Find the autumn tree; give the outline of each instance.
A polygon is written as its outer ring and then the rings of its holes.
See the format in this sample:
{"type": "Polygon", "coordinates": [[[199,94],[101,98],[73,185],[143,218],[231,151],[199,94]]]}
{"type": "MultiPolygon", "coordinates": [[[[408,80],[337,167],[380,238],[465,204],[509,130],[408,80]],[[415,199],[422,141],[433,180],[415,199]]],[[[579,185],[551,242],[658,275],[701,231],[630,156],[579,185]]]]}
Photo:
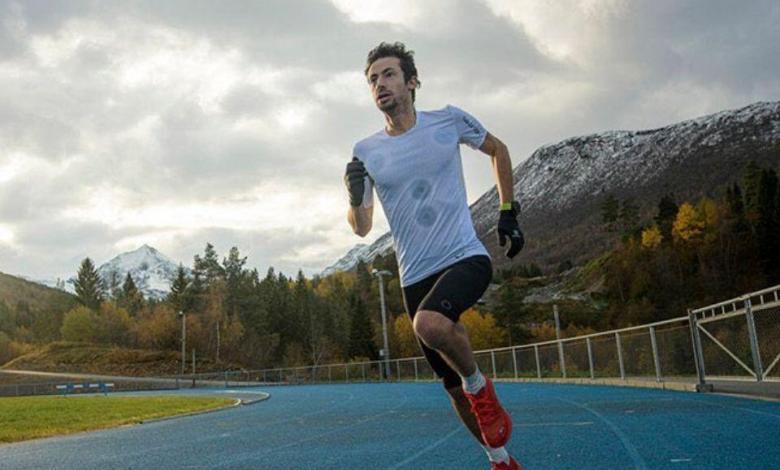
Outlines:
{"type": "Polygon", "coordinates": [[[95,312],[89,308],[83,305],[75,308],[67,312],[64,317],[61,332],[62,336],[65,341],[82,342],[92,342],[96,341],[98,335],[97,320],[97,316],[95,312]]]}
{"type": "Polygon", "coordinates": [[[87,257],[82,262],[78,271],[76,280],[73,282],[78,300],[80,303],[90,309],[98,310],[105,296],[105,287],[91,259],[87,257]]]}
{"type": "Polygon", "coordinates": [[[649,227],[642,231],[641,238],[641,243],[644,248],[652,250],[658,248],[661,244],[664,239],[660,229],[657,225],[652,225],[654,226],[649,227]]]}

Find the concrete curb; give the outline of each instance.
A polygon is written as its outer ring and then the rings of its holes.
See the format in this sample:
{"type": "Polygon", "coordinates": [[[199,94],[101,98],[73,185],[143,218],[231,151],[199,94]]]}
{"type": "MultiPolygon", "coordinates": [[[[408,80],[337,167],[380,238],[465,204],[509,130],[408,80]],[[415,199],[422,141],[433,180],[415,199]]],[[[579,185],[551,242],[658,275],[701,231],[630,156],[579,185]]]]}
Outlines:
{"type": "MultiPolygon", "coordinates": [[[[261,395],[256,399],[249,399],[249,400],[238,397],[237,398],[229,397],[234,399],[234,403],[216,408],[173,415],[159,418],[154,418],[133,423],[126,425],[127,426],[131,426],[140,424],[144,424],[170,420],[180,418],[222,411],[231,408],[250,405],[270,399],[270,394],[263,392],[256,392],[255,395],[261,395]]],[[[191,395],[183,394],[180,396],[189,396],[191,395]]]]}
{"type": "Polygon", "coordinates": [[[501,383],[550,383],[580,385],[594,385],[617,386],[658,389],[693,392],[697,392],[696,383],[668,382],[660,382],[644,380],[626,379],[592,379],[574,378],[570,379],[556,378],[542,378],[544,379],[532,378],[504,379],[499,378],[494,380],[494,382],[501,383]]]}

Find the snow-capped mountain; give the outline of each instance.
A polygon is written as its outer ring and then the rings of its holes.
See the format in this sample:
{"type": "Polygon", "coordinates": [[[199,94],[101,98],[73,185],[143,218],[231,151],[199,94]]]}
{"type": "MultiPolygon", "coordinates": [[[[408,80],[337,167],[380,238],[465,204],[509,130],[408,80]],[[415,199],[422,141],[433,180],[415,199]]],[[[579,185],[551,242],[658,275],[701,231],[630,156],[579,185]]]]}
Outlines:
{"type": "MultiPolygon", "coordinates": [[[[581,262],[599,254],[611,244],[612,238],[600,231],[600,205],[608,193],[619,199],[633,199],[643,215],[649,214],[664,194],[673,194],[678,201],[698,198],[740,178],[745,165],[752,160],[763,166],[780,167],[780,101],[755,103],[740,109],[721,112],[657,129],[640,131],[611,131],[572,138],[540,148],[513,170],[515,196],[522,205],[521,226],[526,234],[527,245],[514,262],[533,262],[548,267],[565,260],[581,262]]],[[[498,194],[494,186],[470,206],[477,233],[493,256],[494,264],[508,263],[496,243],[494,232],[497,219],[498,194]]],[[[391,243],[388,233],[363,250],[365,262],[373,260],[367,253],[385,253],[391,243]]],[[[354,265],[345,257],[330,268],[352,269],[354,265]]]]}
{"type": "Polygon", "coordinates": [[[379,255],[383,256],[393,251],[393,240],[390,232],[386,232],[380,238],[370,245],[364,244],[359,244],[354,247],[345,255],[332,265],[323,270],[320,276],[326,276],[339,271],[347,271],[354,268],[360,260],[368,262],[374,259],[379,255]]]}
{"type": "Polygon", "coordinates": [[[98,268],[98,273],[110,289],[112,282],[112,275],[120,287],[129,272],[138,289],[148,298],[161,299],[169,293],[171,283],[176,276],[178,265],[154,248],[144,244],[138,249],[118,255],[98,268]]]}

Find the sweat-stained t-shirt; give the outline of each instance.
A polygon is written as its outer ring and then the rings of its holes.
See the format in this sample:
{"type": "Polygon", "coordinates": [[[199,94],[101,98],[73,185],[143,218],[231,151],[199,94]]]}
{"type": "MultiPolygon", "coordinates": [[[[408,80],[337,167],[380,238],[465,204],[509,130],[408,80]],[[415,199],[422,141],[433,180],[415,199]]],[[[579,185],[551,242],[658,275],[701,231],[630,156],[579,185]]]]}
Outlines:
{"type": "Polygon", "coordinates": [[[373,206],[373,189],[375,189],[389,222],[399,267],[402,288],[411,285],[469,256],[489,254],[476,235],[468,206],[459,145],[463,143],[477,150],[483,144],[487,131],[474,117],[454,106],[447,106],[441,110],[417,112],[415,125],[400,136],[392,136],[382,130],[358,142],[354,148],[353,155],[363,162],[368,174],[363,207],[373,206]]]}

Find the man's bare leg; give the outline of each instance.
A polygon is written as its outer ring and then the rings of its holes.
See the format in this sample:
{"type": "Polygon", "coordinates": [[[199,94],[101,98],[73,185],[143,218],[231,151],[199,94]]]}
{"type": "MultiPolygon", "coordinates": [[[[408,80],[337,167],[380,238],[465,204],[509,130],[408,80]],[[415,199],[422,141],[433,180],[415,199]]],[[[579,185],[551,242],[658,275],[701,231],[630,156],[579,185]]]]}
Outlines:
{"type": "Polygon", "coordinates": [[[464,393],[462,387],[459,386],[447,389],[449,395],[454,409],[466,427],[481,445],[485,444],[483,439],[475,416],[471,411],[469,402],[464,393]]]}
{"type": "Polygon", "coordinates": [[[420,310],[415,315],[413,323],[414,330],[418,337],[429,347],[439,352],[444,360],[462,377],[468,377],[476,371],[476,364],[466,329],[460,324],[454,322],[440,313],[432,310],[420,310]]]}

